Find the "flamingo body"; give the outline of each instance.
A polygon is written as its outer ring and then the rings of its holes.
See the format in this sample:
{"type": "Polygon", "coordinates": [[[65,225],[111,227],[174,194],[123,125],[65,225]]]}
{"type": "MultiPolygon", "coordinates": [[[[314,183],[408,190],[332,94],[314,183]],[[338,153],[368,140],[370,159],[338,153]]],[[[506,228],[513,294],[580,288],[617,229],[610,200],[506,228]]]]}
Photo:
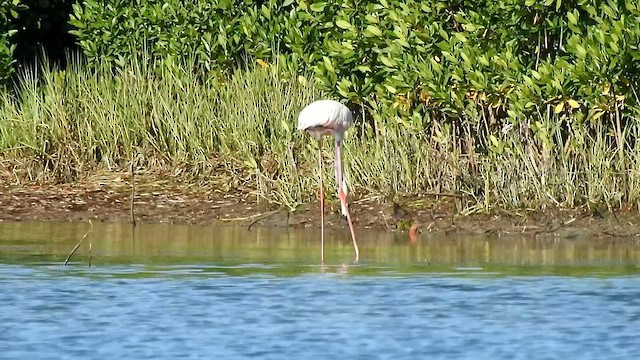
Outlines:
{"type": "Polygon", "coordinates": [[[298,118],[298,130],[306,130],[317,139],[324,135],[333,135],[338,140],[342,140],[344,136],[344,132],[351,126],[353,118],[351,112],[348,107],[339,102],[332,100],[320,100],[312,103],[304,108],[301,112],[298,118]]]}
{"type": "Polygon", "coordinates": [[[359,252],[351,219],[347,205],[347,196],[346,183],[343,176],[342,155],[342,144],[345,131],[351,126],[353,119],[350,109],[339,102],[331,100],[320,100],[312,103],[305,107],[301,112],[298,118],[298,130],[306,131],[318,141],[319,155],[320,181],[321,227],[321,237],[322,241],[321,254],[322,261],[324,264],[324,191],[322,181],[322,135],[333,135],[335,139],[335,171],[336,181],[338,188],[338,195],[340,199],[342,212],[347,218],[353,242],[355,253],[355,261],[357,262],[359,258],[359,252]]]}

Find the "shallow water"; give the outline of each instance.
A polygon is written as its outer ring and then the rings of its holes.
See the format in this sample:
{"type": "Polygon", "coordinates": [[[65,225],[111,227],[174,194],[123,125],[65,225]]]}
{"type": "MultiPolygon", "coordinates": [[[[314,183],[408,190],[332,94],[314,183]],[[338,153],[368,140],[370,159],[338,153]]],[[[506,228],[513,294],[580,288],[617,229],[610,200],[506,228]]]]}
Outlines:
{"type": "Polygon", "coordinates": [[[634,240],[601,239],[541,240],[525,238],[446,237],[432,238],[425,235],[413,245],[404,234],[359,230],[362,262],[353,266],[348,232],[332,231],[328,235],[326,268],[319,265],[318,231],[255,228],[158,225],[140,225],[134,230],[124,224],[96,224],[67,267],[60,265],[89,228],[88,223],[0,223],[0,359],[129,358],[339,358],[546,359],[636,359],[640,349],[640,244],[634,240]],[[88,267],[90,243],[92,267],[88,267]]]}

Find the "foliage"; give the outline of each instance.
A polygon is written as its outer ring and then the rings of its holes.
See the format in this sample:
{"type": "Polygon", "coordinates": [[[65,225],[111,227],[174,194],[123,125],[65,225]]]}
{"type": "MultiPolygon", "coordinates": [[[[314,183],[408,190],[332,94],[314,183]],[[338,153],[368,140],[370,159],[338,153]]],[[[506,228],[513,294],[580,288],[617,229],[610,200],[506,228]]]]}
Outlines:
{"type": "Polygon", "coordinates": [[[146,48],[155,58],[172,59],[194,54],[198,65],[208,70],[229,71],[249,59],[280,63],[281,68],[312,71],[319,86],[330,94],[365,106],[382,127],[388,121],[397,121],[414,130],[424,130],[433,119],[449,123],[485,119],[490,125],[506,121],[517,125],[533,113],[549,111],[580,121],[610,119],[617,109],[625,104],[635,105],[631,90],[638,82],[640,63],[640,9],[630,0],[618,2],[597,0],[565,1],[561,0],[448,1],[386,0],[372,1],[350,0],[273,0],[256,2],[247,0],[191,1],[88,1],[74,7],[71,23],[77,28],[74,32],[89,59],[105,59],[121,66],[146,48]]]}
{"type": "Polygon", "coordinates": [[[221,71],[230,72],[239,65],[243,63],[247,56],[268,57],[276,49],[278,37],[282,30],[284,13],[291,5],[279,6],[277,1],[257,2],[247,0],[185,1],[171,0],[167,1],[129,0],[108,1],[86,0],[82,6],[76,3],[70,22],[76,29],[72,31],[84,52],[91,61],[106,60],[121,66],[144,52],[156,59],[171,63],[177,59],[188,57],[195,58],[195,66],[210,71],[221,71]]]}
{"type": "Polygon", "coordinates": [[[18,17],[18,12],[25,7],[20,2],[20,0],[0,0],[0,83],[7,79],[13,72],[13,65],[15,61],[13,55],[16,46],[11,40],[17,31],[12,24],[18,17]]]}
{"type": "Polygon", "coordinates": [[[149,167],[184,167],[194,175],[212,172],[211,157],[220,156],[224,164],[234,163],[251,178],[261,198],[291,207],[306,199],[315,162],[312,146],[292,129],[301,106],[320,96],[341,98],[359,106],[360,119],[347,137],[348,175],[356,191],[385,193],[455,192],[463,195],[465,211],[489,211],[495,207],[526,208],[604,204],[611,208],[640,203],[640,121],[640,107],[636,93],[640,64],[640,11],[635,1],[569,0],[428,1],[406,0],[315,0],[121,1],[88,0],[74,6],[70,23],[92,68],[81,66],[70,72],[47,73],[44,85],[27,80],[19,95],[2,94],[1,115],[10,120],[0,124],[0,148],[7,157],[33,157],[42,167],[42,173],[71,180],[95,166],[119,166],[141,153],[149,167]]]}
{"type": "Polygon", "coordinates": [[[640,11],[634,1],[626,1],[623,8],[617,2],[597,1],[547,1],[543,3],[513,0],[470,2],[444,1],[382,0],[377,2],[339,1],[300,3],[298,16],[301,25],[294,28],[300,42],[290,41],[291,48],[299,54],[308,54],[307,62],[315,71],[318,82],[336,95],[369,105],[378,123],[395,120],[414,130],[421,131],[433,120],[449,123],[485,120],[485,126],[504,122],[521,125],[535,113],[548,111],[580,121],[613,118],[617,109],[626,103],[636,105],[631,89],[637,86],[640,66],[640,56],[637,45],[640,41],[640,11]],[[319,44],[315,49],[302,49],[301,43],[319,44]]]}

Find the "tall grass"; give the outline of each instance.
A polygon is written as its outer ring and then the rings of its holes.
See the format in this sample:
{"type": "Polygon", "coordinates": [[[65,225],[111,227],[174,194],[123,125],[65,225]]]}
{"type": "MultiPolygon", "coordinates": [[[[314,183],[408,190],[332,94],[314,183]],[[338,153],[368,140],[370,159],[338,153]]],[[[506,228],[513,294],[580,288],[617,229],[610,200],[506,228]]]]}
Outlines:
{"type": "MultiPolygon", "coordinates": [[[[226,184],[234,187],[240,182],[254,190],[261,200],[291,208],[310,200],[317,187],[317,145],[296,129],[296,118],[302,107],[323,96],[312,84],[282,72],[275,66],[237,70],[225,81],[203,78],[190,71],[190,65],[160,67],[141,60],[117,71],[110,68],[89,68],[77,62],[65,71],[42,70],[43,74],[25,73],[17,90],[0,90],[0,161],[13,176],[4,178],[65,182],[78,180],[99,169],[122,170],[133,160],[146,171],[168,171],[189,181],[208,182],[221,175],[236,181],[226,184]]],[[[538,209],[548,207],[604,206],[614,209],[630,206],[640,207],[640,125],[637,117],[622,118],[623,128],[617,133],[604,124],[589,126],[557,118],[552,111],[541,111],[536,117],[517,125],[490,132],[480,114],[469,115],[456,125],[433,122],[427,130],[416,131],[381,113],[385,122],[374,125],[360,119],[347,134],[345,149],[347,180],[358,197],[373,194],[389,197],[401,194],[450,193],[462,195],[461,212],[491,212],[495,209],[538,209]]],[[[332,151],[325,147],[326,162],[332,161],[332,151]]],[[[329,166],[323,175],[329,180],[334,172],[329,166]]]]}

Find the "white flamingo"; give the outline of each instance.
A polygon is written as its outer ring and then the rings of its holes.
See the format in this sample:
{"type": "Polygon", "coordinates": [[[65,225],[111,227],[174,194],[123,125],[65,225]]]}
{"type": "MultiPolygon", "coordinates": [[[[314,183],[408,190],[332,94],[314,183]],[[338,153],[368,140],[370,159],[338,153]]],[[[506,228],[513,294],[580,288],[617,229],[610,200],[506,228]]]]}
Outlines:
{"type": "Polygon", "coordinates": [[[347,218],[355,251],[355,261],[359,261],[359,251],[351,218],[348,208],[346,183],[343,178],[344,173],[342,162],[342,146],[345,131],[351,126],[353,118],[350,109],[339,102],[331,100],[320,100],[312,103],[305,107],[301,112],[298,118],[298,130],[306,131],[318,141],[319,154],[320,184],[321,228],[321,255],[322,263],[324,263],[324,191],[322,177],[322,135],[332,135],[335,139],[335,172],[336,182],[338,186],[338,195],[340,199],[342,212],[347,218]]]}

